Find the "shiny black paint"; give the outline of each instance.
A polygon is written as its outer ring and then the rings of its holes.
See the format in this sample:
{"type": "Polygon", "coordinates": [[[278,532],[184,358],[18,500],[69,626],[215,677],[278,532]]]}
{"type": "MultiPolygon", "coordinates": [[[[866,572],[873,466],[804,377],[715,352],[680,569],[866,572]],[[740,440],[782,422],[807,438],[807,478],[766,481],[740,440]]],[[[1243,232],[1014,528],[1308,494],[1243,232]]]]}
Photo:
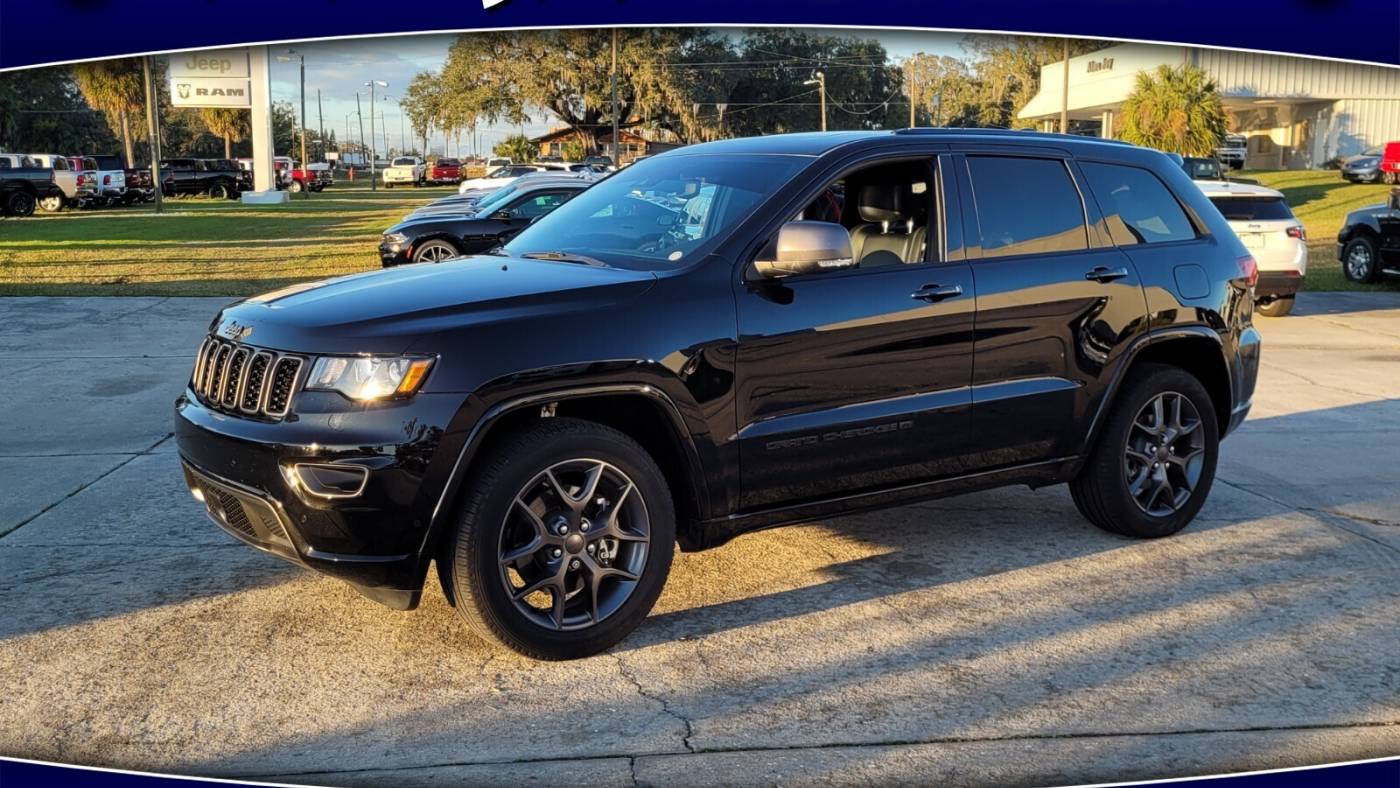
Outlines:
{"type": "Polygon", "coordinates": [[[811,164],[736,229],[710,256],[678,270],[653,272],[491,256],[386,270],[292,288],[229,306],[210,327],[249,326],[248,344],[309,354],[426,353],[439,358],[421,392],[410,400],[355,405],[335,394],[299,391],[285,422],[260,422],[211,412],[186,393],[176,404],[177,439],[185,459],[207,472],[263,491],[287,509],[303,563],[409,604],[415,598],[479,453],[506,429],[539,418],[543,404],[645,413],[675,447],[683,548],[707,548],[751,529],[1004,484],[1052,485],[1072,476],[1133,358],[1159,347],[1207,347],[1227,370],[1222,428],[1235,427],[1248,409],[1258,362],[1259,337],[1249,322],[1253,305],[1236,259],[1246,253],[1224,221],[1182,171],[1159,153],[1087,139],[975,132],[796,135],[695,146],[697,153],[756,152],[810,157],[811,164]],[[979,150],[1030,151],[1043,155],[1129,162],[1152,170],[1175,191],[1201,230],[1197,241],[1119,250],[1100,229],[1097,203],[1085,188],[1092,248],[1068,255],[983,260],[958,157],[979,150]],[[923,265],[754,282],[748,263],[771,233],[832,177],[865,162],[913,155],[938,164],[945,224],[923,265]],[[288,486],[279,468],[300,458],[361,464],[373,470],[365,497],[346,501],[309,500],[288,486]],[[1175,268],[1197,265],[1209,281],[1208,292],[1188,299],[1177,291],[1175,268]],[[927,285],[958,285],[962,294],[932,304],[910,296],[927,285]],[[1085,280],[1086,270],[1125,267],[1127,276],[1107,282],[1085,280]]]}
{"type": "Polygon", "coordinates": [[[385,240],[380,241],[379,252],[382,266],[389,267],[413,262],[413,254],[422,243],[435,239],[448,241],[463,255],[483,253],[509,240],[531,223],[530,218],[514,217],[507,215],[522,203],[546,193],[575,193],[585,187],[560,185],[547,188],[522,191],[520,196],[489,215],[478,216],[469,212],[458,214],[430,214],[409,218],[387,230],[385,235],[397,233],[408,237],[407,244],[394,245],[385,240]]]}

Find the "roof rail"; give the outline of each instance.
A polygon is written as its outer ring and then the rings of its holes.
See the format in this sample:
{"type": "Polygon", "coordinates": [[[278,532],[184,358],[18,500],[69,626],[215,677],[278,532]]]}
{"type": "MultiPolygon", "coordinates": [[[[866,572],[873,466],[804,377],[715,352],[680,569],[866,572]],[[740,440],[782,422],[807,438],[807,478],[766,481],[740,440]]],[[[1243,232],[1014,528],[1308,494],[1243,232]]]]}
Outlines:
{"type": "Polygon", "coordinates": [[[1020,138],[1031,138],[1060,141],[1069,140],[1091,143],[1103,143],[1123,146],[1136,147],[1133,143],[1115,139],[1049,132],[1043,132],[1026,129],[1014,129],[987,127],[915,127],[895,130],[894,134],[907,135],[947,135],[961,134],[977,136],[1014,136],[1020,138]]]}

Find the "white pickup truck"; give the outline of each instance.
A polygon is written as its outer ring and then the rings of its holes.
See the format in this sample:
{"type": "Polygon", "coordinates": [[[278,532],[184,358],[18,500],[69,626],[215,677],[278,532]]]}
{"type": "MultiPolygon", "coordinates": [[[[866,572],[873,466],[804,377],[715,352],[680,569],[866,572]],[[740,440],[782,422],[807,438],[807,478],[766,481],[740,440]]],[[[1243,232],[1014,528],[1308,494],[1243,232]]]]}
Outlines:
{"type": "Polygon", "coordinates": [[[386,189],[398,185],[410,184],[416,187],[422,185],[426,179],[426,166],[422,158],[415,156],[394,157],[389,167],[383,171],[383,182],[386,189]]]}
{"type": "Polygon", "coordinates": [[[55,212],[71,205],[77,205],[79,201],[78,186],[78,173],[71,165],[69,160],[63,156],[52,154],[30,154],[30,158],[42,167],[46,167],[54,171],[54,182],[61,189],[62,195],[49,195],[38,201],[38,207],[47,212],[55,212]]]}

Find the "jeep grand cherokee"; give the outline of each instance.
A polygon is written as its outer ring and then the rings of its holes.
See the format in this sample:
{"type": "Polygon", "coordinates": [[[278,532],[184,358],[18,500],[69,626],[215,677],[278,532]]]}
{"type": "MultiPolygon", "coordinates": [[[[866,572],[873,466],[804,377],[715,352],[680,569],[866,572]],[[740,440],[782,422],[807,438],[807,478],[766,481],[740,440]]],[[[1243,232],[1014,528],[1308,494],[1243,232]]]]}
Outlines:
{"type": "Polygon", "coordinates": [[[220,526],[256,547],[348,582],[392,608],[414,608],[433,564],[452,604],[475,632],[530,656],[557,659],[593,654],[619,641],[648,614],[668,574],[674,549],[705,549],[754,529],[1003,485],[1068,484],[1079,510],[1098,527],[1134,537],[1163,537],[1186,527],[1203,505],[1215,474],[1219,440],[1246,417],[1255,383],[1261,341],[1251,322],[1256,264],[1216,208],[1165,155],[1120,143],[1045,133],[921,130],[784,135],[695,145],[639,162],[580,194],[490,254],[299,285],[230,305],[213,320],[175,413],[188,487],[220,526]]]}

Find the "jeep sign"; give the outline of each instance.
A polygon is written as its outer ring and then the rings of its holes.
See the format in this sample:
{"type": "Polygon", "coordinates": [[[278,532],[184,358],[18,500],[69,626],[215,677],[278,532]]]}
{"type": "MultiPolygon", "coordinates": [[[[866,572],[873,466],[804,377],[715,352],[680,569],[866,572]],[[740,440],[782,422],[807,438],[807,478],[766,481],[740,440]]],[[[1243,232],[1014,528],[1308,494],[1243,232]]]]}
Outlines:
{"type": "Polygon", "coordinates": [[[168,73],[173,78],[248,78],[250,75],[247,49],[213,50],[198,52],[175,53],[168,56],[168,73]]]}
{"type": "Polygon", "coordinates": [[[251,108],[251,94],[249,79],[225,78],[193,78],[171,77],[171,106],[251,108]]]}

